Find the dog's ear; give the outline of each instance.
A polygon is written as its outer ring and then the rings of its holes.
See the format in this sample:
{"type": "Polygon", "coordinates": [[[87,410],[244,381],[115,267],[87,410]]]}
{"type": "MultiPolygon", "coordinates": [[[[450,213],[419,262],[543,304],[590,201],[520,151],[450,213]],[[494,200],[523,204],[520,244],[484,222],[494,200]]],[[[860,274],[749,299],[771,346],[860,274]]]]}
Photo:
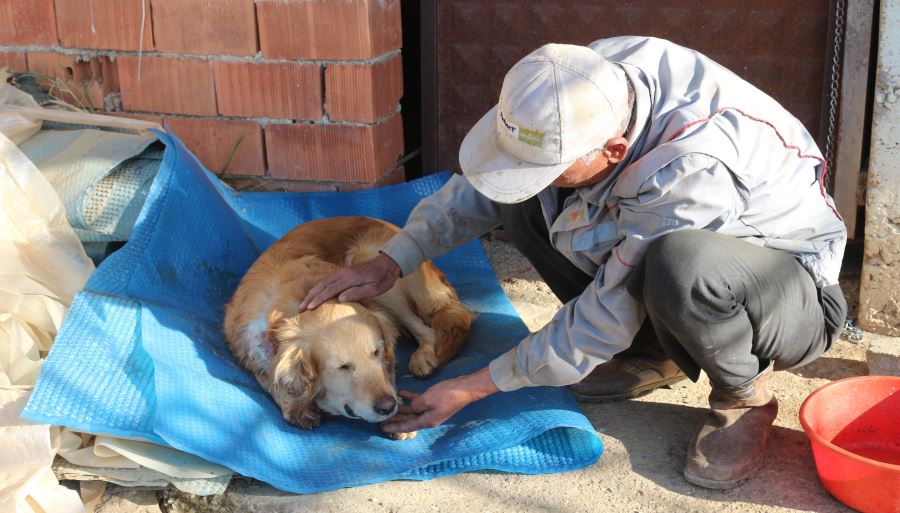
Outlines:
{"type": "Polygon", "coordinates": [[[392,369],[395,362],[395,344],[400,334],[395,324],[388,314],[377,308],[368,310],[370,314],[374,318],[380,329],[384,343],[385,365],[392,369]]]}
{"type": "Polygon", "coordinates": [[[379,309],[370,309],[369,314],[373,316],[379,327],[383,338],[386,344],[394,345],[399,337],[400,334],[394,322],[388,314],[379,309]]]}
{"type": "Polygon", "coordinates": [[[318,392],[318,373],[315,358],[305,333],[295,318],[291,317],[277,323],[268,331],[274,347],[274,354],[270,366],[270,374],[273,387],[281,388],[293,395],[304,396],[308,395],[313,396],[318,392]]]}

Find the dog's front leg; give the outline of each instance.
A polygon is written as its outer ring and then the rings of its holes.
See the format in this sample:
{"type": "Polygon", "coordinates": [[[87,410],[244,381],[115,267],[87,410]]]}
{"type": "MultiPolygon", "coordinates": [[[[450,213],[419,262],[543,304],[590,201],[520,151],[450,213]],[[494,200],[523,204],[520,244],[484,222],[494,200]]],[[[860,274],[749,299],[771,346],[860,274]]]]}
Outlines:
{"type": "Polygon", "coordinates": [[[417,431],[411,431],[413,432],[401,433],[386,433],[391,439],[396,440],[409,440],[415,438],[417,434],[417,431]]]}
{"type": "Polygon", "coordinates": [[[290,423],[305,429],[312,429],[318,427],[324,414],[324,412],[312,401],[302,399],[294,402],[288,411],[283,411],[286,420],[290,423]]]}

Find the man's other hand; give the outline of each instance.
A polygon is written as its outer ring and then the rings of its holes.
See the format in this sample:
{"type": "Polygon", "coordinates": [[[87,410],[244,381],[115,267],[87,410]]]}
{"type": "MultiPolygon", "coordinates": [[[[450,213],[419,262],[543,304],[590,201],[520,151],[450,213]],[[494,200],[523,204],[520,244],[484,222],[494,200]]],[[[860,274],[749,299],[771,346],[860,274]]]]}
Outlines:
{"type": "Polygon", "coordinates": [[[411,403],[400,406],[397,414],[381,424],[382,429],[388,433],[407,433],[439,425],[469,404],[498,391],[491,378],[488,369],[484,368],[476,373],[437,383],[421,395],[402,390],[399,395],[411,403]]]}
{"type": "Polygon", "coordinates": [[[300,305],[301,310],[307,309],[312,310],[327,301],[336,297],[341,302],[353,302],[377,296],[389,290],[400,276],[401,270],[398,264],[384,253],[380,253],[378,257],[370,261],[351,267],[342,268],[323,279],[310,290],[300,305]]]}

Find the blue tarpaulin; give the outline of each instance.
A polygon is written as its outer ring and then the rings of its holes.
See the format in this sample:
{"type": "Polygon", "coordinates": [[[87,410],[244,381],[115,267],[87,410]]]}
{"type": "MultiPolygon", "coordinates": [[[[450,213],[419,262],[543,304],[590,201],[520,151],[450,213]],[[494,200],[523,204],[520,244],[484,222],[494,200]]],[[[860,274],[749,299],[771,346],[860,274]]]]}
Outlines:
{"type": "MultiPolygon", "coordinates": [[[[316,430],[306,431],[286,423],[272,400],[230,354],[221,332],[223,309],[244,272],[264,249],[300,222],[340,215],[367,215],[402,225],[417,201],[438,189],[449,178],[445,173],[403,184],[367,191],[339,193],[284,193],[236,192],[219,183],[174,136],[159,135],[166,146],[163,162],[128,243],[103,262],[76,298],[47,359],[23,417],[81,431],[139,438],[192,453],[287,491],[310,493],[395,479],[423,480],[462,472],[488,469],[524,473],[549,473],[582,468],[595,462],[604,450],[597,434],[566,389],[541,387],[494,395],[471,405],[437,428],[421,431],[414,440],[394,441],[381,434],[377,425],[331,416],[316,430]]],[[[412,378],[405,367],[415,341],[399,341],[398,388],[421,392],[438,381],[477,370],[514,345],[528,332],[502,291],[477,240],[435,260],[455,286],[463,302],[479,315],[460,355],[426,381],[412,378]]]]}

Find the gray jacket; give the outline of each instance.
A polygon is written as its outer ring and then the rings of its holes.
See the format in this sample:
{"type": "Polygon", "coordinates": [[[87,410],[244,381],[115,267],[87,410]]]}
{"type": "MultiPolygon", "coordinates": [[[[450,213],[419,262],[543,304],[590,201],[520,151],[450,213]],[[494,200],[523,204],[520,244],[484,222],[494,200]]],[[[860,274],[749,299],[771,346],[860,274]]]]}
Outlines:
{"type": "MultiPolygon", "coordinates": [[[[578,382],[596,367],[629,346],[646,315],[641,305],[626,290],[626,279],[652,239],[679,229],[706,229],[730,235],[752,244],[790,252],[806,268],[820,287],[837,283],[846,237],[846,229],[820,179],[825,163],[812,137],[797,120],[769,96],[701,54],[660,39],[641,37],[622,37],[596,41],[589,47],[622,66],[635,91],[635,124],[626,136],[631,146],[628,155],[602,183],[580,189],[568,197],[561,212],[557,211],[557,188],[550,186],[538,195],[554,247],[595,280],[579,297],[565,305],[548,325],[490,363],[491,376],[499,389],[506,391],[534,385],[565,385],[578,382]]],[[[455,175],[442,189],[416,206],[404,228],[382,249],[408,273],[422,263],[499,226],[497,206],[475,190],[463,176],[455,175]]]]}

